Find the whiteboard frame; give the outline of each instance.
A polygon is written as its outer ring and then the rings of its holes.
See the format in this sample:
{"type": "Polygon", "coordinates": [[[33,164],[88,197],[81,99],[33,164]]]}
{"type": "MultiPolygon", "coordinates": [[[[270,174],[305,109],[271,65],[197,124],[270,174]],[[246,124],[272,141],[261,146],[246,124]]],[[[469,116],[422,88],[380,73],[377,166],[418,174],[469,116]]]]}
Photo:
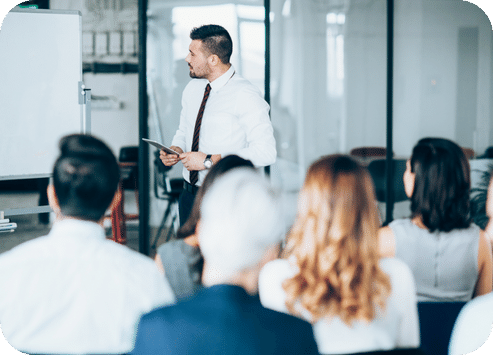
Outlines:
{"type": "MultiPolygon", "coordinates": [[[[79,67],[80,69],[79,76],[80,82],[74,84],[74,95],[77,95],[76,90],[79,90],[79,96],[81,94],[79,87],[83,79],[82,66],[82,15],[80,11],[74,10],[57,10],[35,9],[14,8],[9,12],[18,13],[25,13],[45,15],[74,15],[78,16],[79,24],[79,43],[80,63],[79,67]]],[[[79,101],[80,109],[80,129],[79,133],[89,133],[90,129],[90,90],[89,90],[88,94],[89,103],[84,100],[81,104],[79,101]]],[[[46,173],[14,175],[0,175],[0,181],[18,180],[51,177],[52,175],[52,171],[46,173]]]]}

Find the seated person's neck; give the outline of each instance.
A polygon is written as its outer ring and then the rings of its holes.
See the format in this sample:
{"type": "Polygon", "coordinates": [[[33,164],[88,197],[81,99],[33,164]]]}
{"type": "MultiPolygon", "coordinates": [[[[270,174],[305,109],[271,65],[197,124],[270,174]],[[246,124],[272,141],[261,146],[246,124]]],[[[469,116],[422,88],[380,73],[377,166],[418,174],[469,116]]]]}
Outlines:
{"type": "Polygon", "coordinates": [[[215,268],[211,267],[206,263],[204,263],[204,268],[202,278],[202,283],[207,287],[223,284],[230,285],[234,285],[239,286],[245,289],[248,294],[252,295],[256,295],[258,292],[258,275],[260,270],[257,268],[250,269],[239,272],[232,275],[225,275],[220,271],[215,268]]]}

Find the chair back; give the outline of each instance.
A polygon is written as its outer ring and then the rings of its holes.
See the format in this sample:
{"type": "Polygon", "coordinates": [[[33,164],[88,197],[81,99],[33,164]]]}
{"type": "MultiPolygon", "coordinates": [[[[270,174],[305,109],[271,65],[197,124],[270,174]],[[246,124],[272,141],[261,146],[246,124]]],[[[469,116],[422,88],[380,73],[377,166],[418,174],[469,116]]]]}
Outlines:
{"type": "Polygon", "coordinates": [[[432,355],[426,353],[420,348],[406,348],[404,349],[380,350],[375,351],[363,352],[362,352],[350,354],[344,354],[347,355],[432,355]]]}
{"type": "Polygon", "coordinates": [[[123,189],[131,189],[136,190],[138,187],[138,146],[125,146],[120,148],[118,161],[119,163],[122,181],[121,181],[123,189]]]}
{"type": "Polygon", "coordinates": [[[159,151],[155,151],[154,162],[154,193],[155,197],[159,199],[170,200],[178,199],[178,198],[182,191],[184,178],[169,178],[168,173],[172,167],[168,167],[164,165],[160,159],[159,155],[159,151]]]}
{"type": "Polygon", "coordinates": [[[452,330],[456,319],[460,311],[466,302],[418,302],[418,310],[420,329],[421,347],[427,354],[442,355],[447,355],[448,351],[448,347],[452,330]]]}
{"type": "Polygon", "coordinates": [[[351,148],[350,155],[355,156],[362,157],[360,158],[379,157],[385,157],[386,155],[386,148],[384,147],[366,146],[368,147],[357,147],[352,149],[351,148]]]}
{"type": "Polygon", "coordinates": [[[475,156],[475,151],[471,148],[466,147],[462,147],[462,149],[467,159],[473,159],[475,156]]]}
{"type": "MultiPolygon", "coordinates": [[[[386,164],[386,159],[378,159],[370,162],[368,169],[374,181],[376,197],[379,202],[386,202],[387,187],[386,164]]],[[[399,202],[407,200],[408,198],[405,192],[403,180],[403,176],[406,169],[406,159],[393,159],[393,187],[394,201],[399,202]]]]}

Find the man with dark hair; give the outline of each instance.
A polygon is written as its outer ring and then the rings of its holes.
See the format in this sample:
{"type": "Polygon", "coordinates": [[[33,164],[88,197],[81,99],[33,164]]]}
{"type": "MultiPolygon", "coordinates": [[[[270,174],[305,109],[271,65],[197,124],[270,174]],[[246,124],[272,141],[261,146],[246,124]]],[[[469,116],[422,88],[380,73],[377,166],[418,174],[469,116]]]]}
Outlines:
{"type": "Polygon", "coordinates": [[[51,207],[56,214],[56,220],[49,234],[24,243],[0,256],[0,321],[4,335],[11,345],[22,351],[30,353],[124,353],[132,349],[137,325],[140,316],[156,307],[174,302],[174,296],[167,281],[159,272],[151,259],[114,242],[106,239],[102,223],[105,212],[113,200],[119,181],[119,169],[115,156],[103,142],[89,135],[74,134],[63,138],[60,143],[60,155],[54,164],[53,183],[48,186],[48,196],[51,207]]]}
{"type": "Polygon", "coordinates": [[[191,42],[186,60],[189,66],[191,81],[184,90],[182,98],[182,108],[179,127],[173,139],[171,148],[181,154],[167,154],[161,150],[161,159],[165,166],[172,166],[181,161],[183,165],[184,190],[180,197],[180,224],[183,225],[189,214],[198,188],[201,184],[209,168],[227,154],[234,154],[251,161],[257,168],[273,164],[276,158],[276,146],[269,114],[269,106],[262,97],[259,89],[238,74],[230,62],[233,47],[231,38],[226,29],[217,25],[205,25],[194,29],[190,33],[191,42]]]}

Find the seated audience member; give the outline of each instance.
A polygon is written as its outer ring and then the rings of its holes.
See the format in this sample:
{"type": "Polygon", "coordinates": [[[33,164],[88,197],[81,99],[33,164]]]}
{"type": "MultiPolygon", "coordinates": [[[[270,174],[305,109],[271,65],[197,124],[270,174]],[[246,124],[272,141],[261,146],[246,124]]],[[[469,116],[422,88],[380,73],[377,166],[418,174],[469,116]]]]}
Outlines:
{"type": "Polygon", "coordinates": [[[282,221],[279,200],[266,181],[250,169],[238,168],[219,178],[205,194],[201,208],[201,217],[198,228],[198,236],[204,259],[203,283],[205,287],[192,297],[173,306],[161,308],[143,316],[139,325],[134,354],[269,354],[317,354],[317,349],[310,324],[294,317],[263,308],[257,296],[258,274],[264,263],[277,255],[282,232],[282,221]]]}
{"type": "Polygon", "coordinates": [[[0,321],[4,335],[10,344],[19,350],[33,354],[58,354],[121,353],[130,351],[133,347],[138,322],[142,314],[174,301],[172,290],[151,259],[114,242],[106,239],[102,223],[104,214],[114,197],[119,180],[119,168],[115,156],[103,142],[91,136],[75,134],[63,138],[60,143],[61,153],[55,163],[53,173],[53,184],[47,188],[50,205],[56,214],[56,220],[49,234],[24,243],[0,255],[0,321]]]}
{"type": "Polygon", "coordinates": [[[201,286],[201,278],[203,266],[203,259],[200,250],[196,233],[196,228],[197,224],[200,219],[200,206],[205,193],[216,179],[226,172],[239,167],[254,167],[251,162],[236,155],[231,155],[223,158],[216,164],[214,164],[206,176],[196,195],[190,216],[184,225],[177,231],[177,239],[169,241],[163,244],[158,248],[155,260],[158,267],[166,276],[166,278],[169,282],[177,300],[190,296],[198,290],[201,286]]]}
{"type": "MultiPolygon", "coordinates": [[[[491,337],[489,344],[493,345],[493,293],[478,297],[467,303],[461,311],[458,317],[453,330],[450,342],[449,355],[460,355],[472,352],[479,348],[491,337]]],[[[487,201],[486,206],[486,211],[489,218],[488,224],[485,231],[492,242],[493,238],[493,179],[491,179],[489,184],[487,201]]]]}
{"type": "Polygon", "coordinates": [[[299,197],[297,218],[288,236],[283,258],[269,262],[261,272],[259,280],[259,293],[262,304],[266,307],[299,316],[312,323],[319,352],[323,354],[338,354],[418,347],[420,343],[417,309],[413,277],[408,267],[398,259],[380,259],[378,252],[378,237],[379,219],[372,179],[366,169],[350,157],[342,155],[333,155],[321,158],[310,166],[299,197]]]}
{"type": "Polygon", "coordinates": [[[472,297],[492,292],[492,251],[484,232],[471,222],[470,207],[470,171],[469,164],[461,148],[450,140],[439,138],[425,138],[420,140],[414,148],[403,177],[406,193],[411,200],[411,218],[396,220],[380,230],[380,249],[383,256],[395,256],[408,264],[413,272],[416,283],[418,301],[444,302],[469,301],[472,297]]]}

